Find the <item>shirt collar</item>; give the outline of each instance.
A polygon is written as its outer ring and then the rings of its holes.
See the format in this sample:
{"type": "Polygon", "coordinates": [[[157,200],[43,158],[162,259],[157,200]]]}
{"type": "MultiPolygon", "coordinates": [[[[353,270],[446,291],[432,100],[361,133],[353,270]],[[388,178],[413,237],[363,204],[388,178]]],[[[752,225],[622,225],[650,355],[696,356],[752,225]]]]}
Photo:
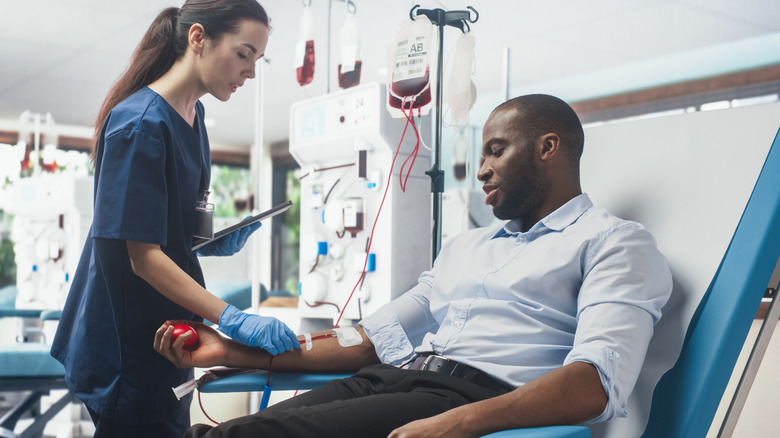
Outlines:
{"type": "MultiPolygon", "coordinates": [[[[583,193],[573,198],[550,214],[531,227],[526,234],[535,232],[544,227],[553,231],[561,231],[573,223],[586,211],[593,206],[592,202],[587,194],[583,193]]],[[[522,219],[515,219],[507,222],[494,234],[492,238],[504,237],[521,234],[522,224],[522,219]]]]}

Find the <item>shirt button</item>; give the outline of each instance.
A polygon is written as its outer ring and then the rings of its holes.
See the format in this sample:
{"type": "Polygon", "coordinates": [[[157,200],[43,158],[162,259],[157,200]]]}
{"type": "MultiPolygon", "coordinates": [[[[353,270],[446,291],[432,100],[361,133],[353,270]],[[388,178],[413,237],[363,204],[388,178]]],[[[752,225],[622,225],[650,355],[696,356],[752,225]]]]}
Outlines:
{"type": "Polygon", "coordinates": [[[456,327],[460,327],[462,324],[462,322],[458,320],[456,321],[454,321],[453,325],[456,327]]]}

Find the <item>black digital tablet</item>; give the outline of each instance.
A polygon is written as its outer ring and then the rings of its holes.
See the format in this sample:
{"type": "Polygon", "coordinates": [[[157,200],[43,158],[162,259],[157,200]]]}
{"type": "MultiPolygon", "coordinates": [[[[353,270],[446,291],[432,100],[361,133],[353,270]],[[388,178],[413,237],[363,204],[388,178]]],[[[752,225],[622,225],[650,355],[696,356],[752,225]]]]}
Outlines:
{"type": "Polygon", "coordinates": [[[215,240],[219,239],[232,232],[252,224],[277,215],[287,211],[292,205],[292,201],[289,200],[284,203],[275,206],[268,210],[248,218],[215,233],[213,239],[197,238],[194,239],[192,249],[193,251],[215,240]]]}

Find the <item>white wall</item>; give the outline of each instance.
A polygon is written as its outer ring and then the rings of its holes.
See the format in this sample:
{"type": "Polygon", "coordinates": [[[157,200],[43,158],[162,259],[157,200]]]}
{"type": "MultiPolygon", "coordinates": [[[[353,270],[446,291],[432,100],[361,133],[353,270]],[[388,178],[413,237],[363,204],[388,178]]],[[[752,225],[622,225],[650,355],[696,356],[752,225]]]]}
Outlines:
{"type": "Polygon", "coordinates": [[[611,437],[639,436],[645,425],[654,384],[676,359],[689,319],[715,272],[735,229],[780,123],[780,104],[775,104],[677,115],[651,119],[617,122],[587,129],[585,150],[582,162],[583,190],[589,194],[597,206],[604,207],[620,217],[640,221],[653,233],[662,252],[667,256],[674,278],[674,295],[664,310],[664,317],[658,325],[640,379],[628,407],[629,417],[594,427],[594,436],[605,434],[611,437]]]}
{"type": "MultiPolygon", "coordinates": [[[[260,233],[256,235],[251,236],[247,243],[246,247],[237,253],[229,257],[202,257],[198,259],[200,263],[207,283],[226,280],[248,280],[251,278],[250,267],[250,250],[253,240],[261,238],[260,233]]],[[[238,222],[243,218],[216,218],[214,225],[214,230],[220,230],[238,222]]],[[[265,224],[270,228],[270,223],[265,224]]]]}

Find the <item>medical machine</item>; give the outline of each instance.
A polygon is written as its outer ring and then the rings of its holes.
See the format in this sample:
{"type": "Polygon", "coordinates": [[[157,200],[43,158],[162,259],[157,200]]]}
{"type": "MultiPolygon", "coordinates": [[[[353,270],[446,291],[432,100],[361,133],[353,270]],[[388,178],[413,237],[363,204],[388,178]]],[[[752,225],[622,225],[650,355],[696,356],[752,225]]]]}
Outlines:
{"type": "Polygon", "coordinates": [[[424,172],[430,167],[430,152],[417,142],[423,135],[420,126],[427,127],[429,118],[425,117],[414,126],[405,119],[392,119],[385,108],[386,90],[382,84],[367,84],[297,103],[292,106],[289,151],[300,166],[301,197],[299,310],[302,318],[332,319],[336,323],[343,316],[342,325],[357,321],[414,286],[420,274],[430,268],[431,214],[431,180],[424,172]]]}
{"type": "MultiPolygon", "coordinates": [[[[11,238],[14,243],[17,267],[17,288],[16,309],[60,310],[64,304],[89,228],[92,216],[92,178],[67,176],[60,174],[42,174],[34,177],[20,179],[14,185],[13,220],[11,238]]],[[[22,332],[30,332],[30,327],[25,327],[22,332]]]]}

